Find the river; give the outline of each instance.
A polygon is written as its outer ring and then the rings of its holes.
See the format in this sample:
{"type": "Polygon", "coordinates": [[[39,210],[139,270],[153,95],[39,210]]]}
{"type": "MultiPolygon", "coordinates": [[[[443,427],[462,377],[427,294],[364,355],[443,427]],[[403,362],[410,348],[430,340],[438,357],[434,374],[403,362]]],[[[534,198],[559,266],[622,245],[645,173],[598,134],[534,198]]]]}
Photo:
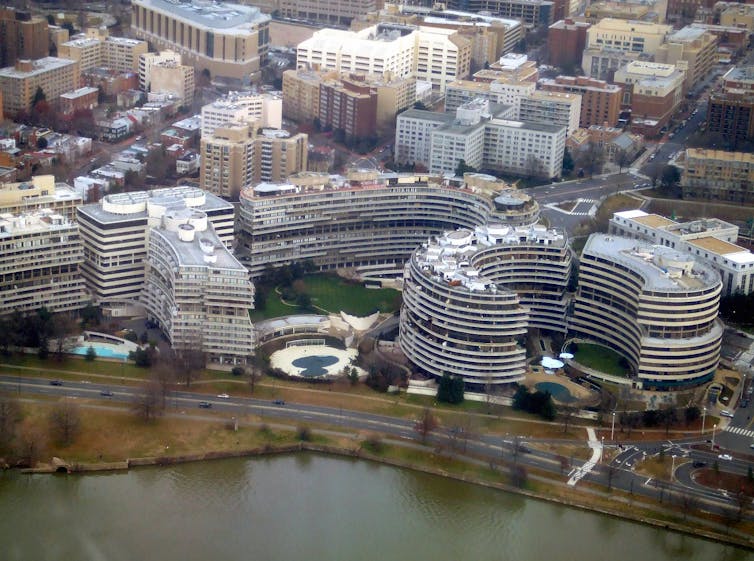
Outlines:
{"type": "Polygon", "coordinates": [[[449,561],[472,560],[531,561],[682,561],[753,560],[754,555],[739,549],[604,516],[432,476],[362,461],[307,454],[223,460],[166,467],[139,468],[126,472],[83,475],[25,475],[10,471],[0,475],[0,558],[4,561],[223,561],[230,560],[279,561],[449,561]]]}

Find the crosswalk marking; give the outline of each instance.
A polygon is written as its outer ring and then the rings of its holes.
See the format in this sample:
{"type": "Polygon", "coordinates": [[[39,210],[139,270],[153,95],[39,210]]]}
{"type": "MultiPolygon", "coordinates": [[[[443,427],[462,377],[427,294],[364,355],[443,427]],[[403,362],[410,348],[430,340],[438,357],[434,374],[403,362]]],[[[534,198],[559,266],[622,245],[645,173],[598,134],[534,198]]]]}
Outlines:
{"type": "Polygon", "coordinates": [[[754,430],[748,430],[740,427],[726,426],[724,431],[748,437],[754,437],[754,430]]]}

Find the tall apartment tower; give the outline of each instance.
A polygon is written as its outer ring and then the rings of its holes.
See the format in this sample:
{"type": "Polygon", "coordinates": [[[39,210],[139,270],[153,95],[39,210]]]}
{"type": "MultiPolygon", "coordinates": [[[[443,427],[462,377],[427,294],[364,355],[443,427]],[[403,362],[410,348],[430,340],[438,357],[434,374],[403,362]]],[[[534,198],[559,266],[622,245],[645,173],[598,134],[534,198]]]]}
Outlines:
{"type": "Polygon", "coordinates": [[[39,16],[32,16],[30,12],[16,10],[9,7],[1,7],[0,12],[0,67],[11,66],[19,59],[38,59],[49,55],[48,21],[44,18],[39,16]]]}

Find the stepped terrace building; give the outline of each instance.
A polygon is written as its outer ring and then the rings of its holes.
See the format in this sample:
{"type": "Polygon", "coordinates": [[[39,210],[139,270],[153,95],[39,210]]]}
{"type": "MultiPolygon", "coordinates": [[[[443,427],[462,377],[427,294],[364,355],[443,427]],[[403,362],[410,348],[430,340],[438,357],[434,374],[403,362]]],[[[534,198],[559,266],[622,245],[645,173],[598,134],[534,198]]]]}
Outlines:
{"type": "Polygon", "coordinates": [[[399,338],[401,348],[415,367],[425,374],[440,377],[446,373],[459,376],[468,384],[488,390],[492,386],[523,380],[526,350],[523,342],[529,327],[564,330],[567,301],[565,294],[571,270],[571,253],[562,235],[541,226],[519,228],[490,224],[472,230],[464,229],[448,232],[424,244],[414,252],[405,267],[399,338]]]}
{"type": "Polygon", "coordinates": [[[159,224],[150,230],[147,255],[146,280],[141,299],[149,318],[157,322],[169,340],[173,349],[179,352],[200,350],[206,354],[209,363],[224,365],[245,364],[253,353],[254,335],[248,312],[253,309],[254,289],[247,271],[233,256],[215,232],[206,213],[187,206],[164,204],[161,209],[159,224]]]}
{"type": "Polygon", "coordinates": [[[99,203],[77,207],[77,212],[84,248],[85,261],[82,267],[82,274],[96,302],[101,304],[105,303],[116,307],[120,302],[138,306],[144,286],[148,244],[151,228],[159,226],[166,211],[187,208],[199,215],[205,215],[219,238],[227,248],[233,244],[234,209],[232,204],[194,187],[183,186],[156,190],[106,195],[99,203]]]}
{"type": "Polygon", "coordinates": [[[352,170],[344,177],[306,172],[290,177],[288,184],[261,184],[241,192],[237,229],[239,238],[238,252],[254,277],[260,276],[268,265],[275,267],[310,258],[320,270],[351,269],[364,278],[398,277],[402,274],[404,264],[414,250],[429,237],[459,227],[473,228],[491,221],[510,226],[526,226],[536,223],[539,217],[539,208],[536,201],[490,176],[479,174],[466,174],[463,179],[436,176],[387,173],[383,174],[373,170],[352,170]]]}
{"type": "Polygon", "coordinates": [[[89,301],[79,269],[83,259],[83,248],[77,224],[50,209],[41,209],[30,213],[18,214],[0,213],[0,312],[0,316],[12,313],[17,310],[24,313],[34,311],[43,306],[54,312],[70,312],[84,307],[89,301]]]}
{"type": "Polygon", "coordinates": [[[187,2],[175,2],[168,0],[132,0],[131,28],[135,36],[151,43],[159,50],[169,49],[182,55],[184,63],[194,67],[197,73],[208,71],[212,78],[219,77],[243,83],[258,79],[261,67],[265,64],[269,41],[269,25],[271,18],[256,7],[229,3],[203,2],[194,0],[187,2]]]}
{"type": "Polygon", "coordinates": [[[569,334],[577,339],[595,342],[613,349],[628,361],[635,386],[645,389],[670,390],[696,386],[711,380],[718,366],[723,328],[717,318],[722,285],[719,274],[711,267],[688,254],[666,246],[653,245],[634,239],[593,233],[588,240],[580,259],[579,286],[569,324],[569,334]]]}
{"type": "Polygon", "coordinates": [[[74,220],[76,215],[76,207],[82,204],[82,196],[65,183],[56,183],[54,175],[40,175],[32,177],[30,181],[0,184],[0,213],[20,214],[47,208],[69,220],[74,220]]]}

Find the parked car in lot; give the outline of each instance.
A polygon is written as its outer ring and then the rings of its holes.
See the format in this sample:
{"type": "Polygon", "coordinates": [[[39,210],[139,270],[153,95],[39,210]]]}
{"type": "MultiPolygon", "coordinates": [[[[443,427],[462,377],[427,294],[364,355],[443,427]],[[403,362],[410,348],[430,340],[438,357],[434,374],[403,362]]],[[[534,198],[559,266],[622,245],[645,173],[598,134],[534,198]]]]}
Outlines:
{"type": "Polygon", "coordinates": [[[212,407],[212,403],[205,401],[200,401],[198,405],[201,409],[202,408],[208,409],[212,407]]]}

